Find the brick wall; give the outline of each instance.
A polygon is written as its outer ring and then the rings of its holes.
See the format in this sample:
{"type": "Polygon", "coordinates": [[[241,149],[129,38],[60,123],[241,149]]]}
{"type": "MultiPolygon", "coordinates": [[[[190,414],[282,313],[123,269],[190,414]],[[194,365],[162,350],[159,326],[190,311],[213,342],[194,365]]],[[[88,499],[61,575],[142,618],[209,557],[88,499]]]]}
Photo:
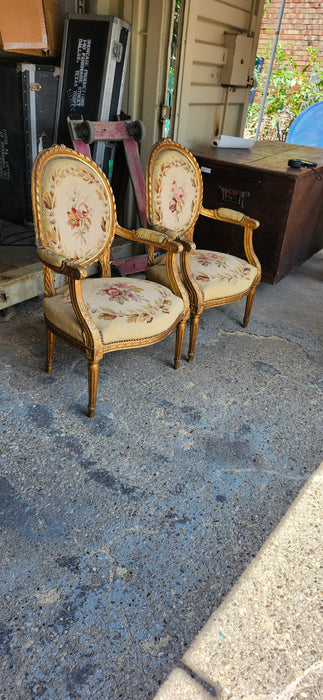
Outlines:
{"type": "MultiPolygon", "coordinates": [[[[313,0],[286,0],[279,36],[279,41],[283,46],[287,56],[294,56],[299,70],[309,63],[307,48],[310,46],[318,50],[318,60],[323,61],[323,1],[313,0]]],[[[270,4],[265,0],[265,11],[263,16],[257,54],[265,58],[263,77],[266,78],[270,56],[275,34],[281,4],[281,0],[271,0],[270,4]]],[[[277,139],[277,130],[272,118],[264,117],[260,131],[259,139],[277,139]]],[[[291,122],[290,114],[286,112],[279,116],[280,138],[285,139],[291,122]]],[[[246,126],[246,136],[254,137],[254,125],[252,121],[246,126]]],[[[254,102],[260,104],[262,99],[262,92],[258,89],[255,96],[254,102]]],[[[311,75],[308,70],[307,75],[311,75]]],[[[271,89],[270,85],[269,94],[271,89]]]]}
{"type": "MultiPolygon", "coordinates": [[[[307,47],[311,46],[319,49],[318,59],[323,60],[323,1],[311,0],[286,0],[285,7],[279,37],[279,41],[283,44],[287,54],[295,57],[299,66],[302,67],[307,64],[308,60],[307,47]]],[[[264,14],[262,23],[258,48],[258,55],[263,56],[264,47],[269,43],[271,48],[274,37],[280,8],[281,4],[281,0],[271,0],[270,4],[265,3],[265,7],[268,8],[264,14]]]]}

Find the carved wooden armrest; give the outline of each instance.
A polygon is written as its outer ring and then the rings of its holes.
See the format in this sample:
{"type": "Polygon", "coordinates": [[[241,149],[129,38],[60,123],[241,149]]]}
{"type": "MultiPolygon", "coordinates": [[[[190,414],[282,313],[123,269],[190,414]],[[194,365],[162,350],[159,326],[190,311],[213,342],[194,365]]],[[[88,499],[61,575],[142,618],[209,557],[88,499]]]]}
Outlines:
{"type": "Polygon", "coordinates": [[[244,248],[246,257],[249,263],[255,266],[258,270],[257,281],[260,277],[261,273],[261,266],[253,247],[253,231],[260,226],[260,222],[247,216],[243,213],[230,209],[222,207],[221,208],[212,210],[201,207],[201,214],[208,217],[222,222],[229,223],[242,227],[244,231],[244,248]]]}
{"type": "Polygon", "coordinates": [[[65,262],[65,258],[62,256],[47,248],[38,246],[37,249],[37,253],[43,263],[49,266],[60,272],[62,267],[65,262]]]}
{"type": "Polygon", "coordinates": [[[167,235],[168,237],[178,241],[183,245],[183,249],[188,252],[189,252],[196,249],[196,245],[193,241],[188,239],[183,235],[177,232],[178,231],[167,230],[167,235]]]}
{"type": "Polygon", "coordinates": [[[195,242],[188,239],[183,236],[180,236],[179,239],[182,244],[185,251],[187,252],[191,252],[191,251],[196,249],[196,245],[195,242]]]}
{"type": "Polygon", "coordinates": [[[164,232],[160,232],[150,229],[143,229],[141,228],[136,230],[136,238],[141,241],[147,244],[152,244],[157,247],[163,249],[168,250],[173,253],[180,253],[183,249],[183,243],[179,236],[177,232],[171,231],[164,232]]]}
{"type": "Polygon", "coordinates": [[[65,258],[59,254],[45,247],[39,246],[37,250],[38,255],[41,259],[42,263],[59,273],[75,279],[84,279],[87,275],[87,271],[88,261],[86,265],[79,261],[75,262],[65,258]]]}
{"type": "Polygon", "coordinates": [[[155,226],[154,231],[161,233],[166,235],[173,240],[176,240],[182,243],[184,250],[188,251],[195,250],[196,246],[194,242],[190,240],[183,235],[177,231],[173,230],[160,226],[155,226]]]}
{"type": "Polygon", "coordinates": [[[148,252],[148,264],[154,260],[153,255],[153,250],[154,246],[166,250],[166,265],[167,275],[169,279],[172,292],[177,296],[183,299],[187,318],[189,315],[189,300],[188,293],[180,277],[177,262],[177,253],[184,253],[184,244],[181,240],[176,240],[178,233],[172,230],[169,237],[168,230],[160,232],[152,229],[140,228],[135,231],[134,230],[126,229],[117,224],[116,229],[117,234],[134,241],[144,243],[152,250],[152,260],[150,261],[148,252]]]}

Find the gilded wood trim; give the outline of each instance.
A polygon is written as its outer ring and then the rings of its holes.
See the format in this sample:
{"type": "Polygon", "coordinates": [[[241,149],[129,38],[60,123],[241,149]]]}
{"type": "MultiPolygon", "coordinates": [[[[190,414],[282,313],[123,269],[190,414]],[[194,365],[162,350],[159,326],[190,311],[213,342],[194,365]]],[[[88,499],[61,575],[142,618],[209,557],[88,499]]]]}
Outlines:
{"type": "Polygon", "coordinates": [[[221,306],[229,304],[238,301],[248,295],[250,292],[254,287],[254,285],[250,286],[247,291],[234,295],[229,296],[222,298],[214,299],[204,302],[203,309],[211,308],[217,306],[221,306]]]}
{"type": "Polygon", "coordinates": [[[256,289],[256,287],[254,287],[250,292],[247,297],[247,298],[244,317],[243,322],[243,327],[247,327],[252,307],[256,289]]]}
{"type": "Polygon", "coordinates": [[[201,171],[195,158],[191,152],[183,146],[169,138],[165,138],[152,146],[149,153],[146,163],[145,179],[146,185],[147,215],[147,219],[151,227],[158,230],[158,226],[153,222],[153,192],[152,187],[153,173],[156,161],[161,152],[166,151],[174,151],[184,156],[191,164],[195,172],[198,182],[199,195],[198,196],[198,203],[196,208],[196,212],[190,223],[190,227],[186,230],[181,232],[188,240],[193,240],[194,227],[200,212],[202,204],[203,192],[203,183],[201,171]]]}
{"type": "Polygon", "coordinates": [[[45,324],[55,335],[74,347],[80,350],[86,355],[86,351],[91,352],[91,348],[87,348],[84,343],[78,340],[66,333],[58,327],[53,324],[45,317],[45,324]]]}
{"type": "Polygon", "coordinates": [[[248,225],[250,228],[255,229],[259,227],[259,223],[258,221],[247,216],[243,213],[238,211],[223,207],[216,209],[211,210],[202,206],[201,209],[201,215],[221,221],[241,225],[239,226],[244,226],[248,225]]]}
{"type": "Polygon", "coordinates": [[[96,406],[96,401],[98,380],[99,370],[99,363],[89,360],[88,367],[88,376],[89,394],[88,411],[88,415],[90,418],[94,417],[95,410],[96,406]]]}
{"type": "Polygon", "coordinates": [[[43,263],[44,286],[45,293],[45,297],[50,297],[55,296],[56,292],[54,282],[54,278],[53,271],[50,269],[44,264],[43,263]]]}
{"type": "MultiPolygon", "coordinates": [[[[167,138],[160,141],[152,147],[147,158],[145,175],[147,206],[147,216],[148,226],[155,230],[168,233],[163,227],[154,222],[154,204],[153,177],[157,159],[163,151],[176,152],[183,155],[193,166],[198,182],[199,188],[198,207],[187,230],[179,232],[177,239],[183,244],[183,250],[180,255],[180,268],[184,285],[188,291],[190,303],[191,317],[188,360],[193,361],[200,316],[205,309],[229,304],[247,296],[247,301],[243,325],[247,325],[253,301],[255,290],[261,279],[261,267],[253,247],[253,231],[258,228],[259,222],[237,211],[222,207],[212,210],[203,206],[203,182],[200,168],[194,156],[183,146],[167,138]],[[255,278],[247,290],[237,294],[233,294],[224,298],[214,298],[208,301],[204,301],[202,289],[193,277],[190,264],[190,251],[195,248],[193,241],[195,223],[200,214],[218,221],[233,224],[240,227],[243,232],[244,251],[247,261],[258,270],[255,278]]],[[[166,266],[169,279],[178,286],[178,271],[174,268],[172,260],[166,258],[166,266]]],[[[153,244],[148,249],[148,266],[153,265],[155,261],[153,244]]]]}
{"type": "Polygon", "coordinates": [[[46,327],[46,371],[47,373],[51,373],[52,369],[54,352],[55,346],[55,335],[50,329],[47,325],[46,327]]]}
{"type": "Polygon", "coordinates": [[[69,279],[69,287],[71,300],[75,314],[81,326],[84,339],[84,346],[91,349],[91,357],[96,360],[101,358],[103,354],[102,345],[102,339],[98,329],[91,317],[84,301],[80,280],[69,279]]]}
{"type": "Polygon", "coordinates": [[[180,266],[184,284],[188,290],[190,299],[190,304],[193,315],[199,313],[199,309],[203,310],[203,295],[201,290],[198,284],[194,279],[192,273],[190,263],[190,251],[185,250],[181,253],[180,260],[180,266]]]}
{"type": "Polygon", "coordinates": [[[192,362],[194,358],[197,335],[198,331],[200,314],[196,314],[191,316],[190,329],[189,347],[188,354],[188,362],[192,362]]]}
{"type": "Polygon", "coordinates": [[[253,246],[253,229],[250,225],[246,225],[244,229],[244,247],[246,256],[249,263],[253,265],[257,268],[257,275],[252,286],[256,286],[260,281],[261,277],[261,265],[259,260],[255,253],[253,246]]]}
{"type": "MultiPolygon", "coordinates": [[[[103,354],[125,349],[132,349],[138,347],[147,347],[155,344],[164,339],[171,334],[178,324],[182,319],[183,314],[181,313],[178,317],[167,330],[153,336],[144,339],[140,338],[134,339],[127,341],[115,341],[110,344],[106,344],[102,345],[103,354]]],[[[45,317],[45,324],[54,334],[67,342],[84,353],[86,357],[90,358],[93,354],[93,349],[87,346],[83,343],[63,331],[50,322],[45,317]]]]}
{"type": "Polygon", "coordinates": [[[145,338],[140,338],[124,341],[115,341],[110,344],[104,344],[103,349],[104,354],[115,351],[125,349],[129,349],[139,347],[145,347],[153,345],[167,337],[176,327],[181,320],[183,320],[183,313],[181,313],[173,323],[164,331],[156,335],[145,338]]]}
{"type": "Polygon", "coordinates": [[[180,362],[182,353],[183,344],[185,333],[186,325],[186,321],[182,320],[177,326],[176,339],[175,355],[174,362],[174,369],[178,369],[179,367],[180,362]]]}
{"type": "MultiPolygon", "coordinates": [[[[96,163],[86,156],[62,145],[55,145],[39,153],[34,162],[32,170],[32,199],[36,244],[37,248],[42,247],[47,248],[47,240],[44,234],[42,226],[42,202],[41,202],[43,178],[46,167],[53,158],[69,158],[74,161],[82,163],[94,171],[104,184],[107,193],[110,206],[110,225],[107,233],[106,240],[101,250],[83,260],[79,260],[71,264],[76,269],[86,268],[101,259],[110,249],[114,238],[116,225],[116,207],[113,193],[109,182],[106,176],[96,163]]],[[[69,274],[66,269],[57,270],[65,274],[69,274]]],[[[68,259],[64,262],[68,265],[68,259]]]]}
{"type": "Polygon", "coordinates": [[[261,277],[261,266],[258,258],[255,253],[253,246],[253,231],[259,227],[260,223],[256,220],[249,217],[240,212],[224,208],[216,209],[212,210],[201,207],[201,214],[209,218],[234,225],[239,226],[244,229],[244,248],[246,257],[249,263],[257,268],[257,276],[253,285],[257,285],[261,277]]]}
{"type": "Polygon", "coordinates": [[[185,318],[187,319],[189,316],[189,310],[190,306],[189,295],[187,290],[180,277],[178,268],[177,263],[176,254],[167,251],[166,256],[166,268],[168,277],[170,281],[172,292],[177,296],[183,299],[184,303],[185,311],[185,318]]]}
{"type": "Polygon", "coordinates": [[[125,229],[118,224],[116,227],[117,234],[148,245],[148,249],[150,248],[154,249],[152,241],[161,249],[166,250],[166,270],[170,283],[172,292],[177,296],[183,299],[185,310],[185,319],[189,314],[189,298],[187,290],[180,277],[177,265],[176,255],[182,252],[184,247],[189,250],[195,246],[181,237],[175,238],[170,238],[167,234],[167,230],[163,230],[147,229],[141,228],[136,231],[125,229]]]}
{"type": "Polygon", "coordinates": [[[104,277],[111,277],[110,255],[110,249],[108,249],[101,255],[99,259],[101,270],[101,276],[104,277]]]}

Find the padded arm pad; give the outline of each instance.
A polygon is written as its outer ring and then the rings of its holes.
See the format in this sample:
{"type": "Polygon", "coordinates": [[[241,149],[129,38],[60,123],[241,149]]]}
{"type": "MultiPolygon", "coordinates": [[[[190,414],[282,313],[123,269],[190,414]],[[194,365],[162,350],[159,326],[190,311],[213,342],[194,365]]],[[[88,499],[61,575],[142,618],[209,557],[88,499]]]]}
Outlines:
{"type": "Polygon", "coordinates": [[[235,224],[242,226],[247,226],[253,229],[257,229],[260,225],[258,221],[247,216],[243,213],[238,211],[223,207],[216,209],[212,210],[202,207],[201,212],[204,216],[218,220],[220,220],[235,224]]]}
{"type": "Polygon", "coordinates": [[[135,235],[137,240],[144,243],[156,245],[156,246],[171,250],[174,252],[180,252],[183,250],[183,246],[180,240],[175,240],[175,237],[178,237],[178,233],[173,231],[165,233],[161,233],[151,229],[140,228],[136,230],[135,235]]]}
{"type": "Polygon", "coordinates": [[[218,216],[222,218],[229,219],[233,222],[241,224],[243,220],[245,217],[243,213],[223,207],[222,207],[217,210],[217,212],[218,216]]]}
{"type": "Polygon", "coordinates": [[[37,247],[37,253],[42,262],[56,268],[60,270],[60,268],[65,264],[65,259],[60,255],[49,249],[42,247],[37,247]]]}
{"type": "Polygon", "coordinates": [[[157,233],[164,234],[169,238],[173,240],[179,241],[183,246],[184,250],[187,251],[195,250],[196,246],[194,242],[188,239],[182,234],[175,230],[168,229],[164,227],[159,226],[155,226],[153,230],[157,233]]]}
{"type": "Polygon", "coordinates": [[[63,257],[50,249],[43,247],[37,247],[37,254],[43,263],[61,274],[69,276],[75,279],[81,279],[87,277],[87,265],[83,267],[80,261],[75,262],[70,260],[67,260],[63,257]]]}

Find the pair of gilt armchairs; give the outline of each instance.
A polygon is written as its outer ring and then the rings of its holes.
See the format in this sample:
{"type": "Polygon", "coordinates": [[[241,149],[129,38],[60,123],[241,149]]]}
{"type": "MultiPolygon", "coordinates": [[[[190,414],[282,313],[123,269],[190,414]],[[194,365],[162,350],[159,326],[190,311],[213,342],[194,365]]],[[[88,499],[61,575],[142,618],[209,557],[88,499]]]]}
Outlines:
{"type": "Polygon", "coordinates": [[[200,314],[207,308],[232,302],[247,296],[244,326],[248,321],[256,287],[260,280],[260,265],[252,247],[252,235],[259,222],[229,209],[207,210],[202,205],[202,176],[198,165],[190,151],[166,138],[153,146],[147,160],[146,181],[148,229],[130,230],[120,226],[117,220],[113,192],[105,175],[92,160],[64,146],[54,146],[39,153],[33,166],[32,193],[37,252],[43,264],[45,293],[43,304],[46,332],[46,371],[51,373],[56,335],[82,351],[88,361],[88,416],[93,417],[95,412],[99,366],[99,362],[105,353],[120,349],[151,345],[163,339],[176,328],[174,368],[179,368],[186,324],[190,318],[189,360],[193,361],[200,314]],[[193,241],[194,226],[199,214],[241,226],[244,237],[246,261],[226,254],[197,250],[193,241]],[[147,277],[111,277],[110,250],[115,235],[146,244],[148,255],[147,277]],[[87,277],[87,268],[99,261],[101,277],[87,277]],[[57,286],[55,272],[65,277],[65,284],[57,286]]]}

